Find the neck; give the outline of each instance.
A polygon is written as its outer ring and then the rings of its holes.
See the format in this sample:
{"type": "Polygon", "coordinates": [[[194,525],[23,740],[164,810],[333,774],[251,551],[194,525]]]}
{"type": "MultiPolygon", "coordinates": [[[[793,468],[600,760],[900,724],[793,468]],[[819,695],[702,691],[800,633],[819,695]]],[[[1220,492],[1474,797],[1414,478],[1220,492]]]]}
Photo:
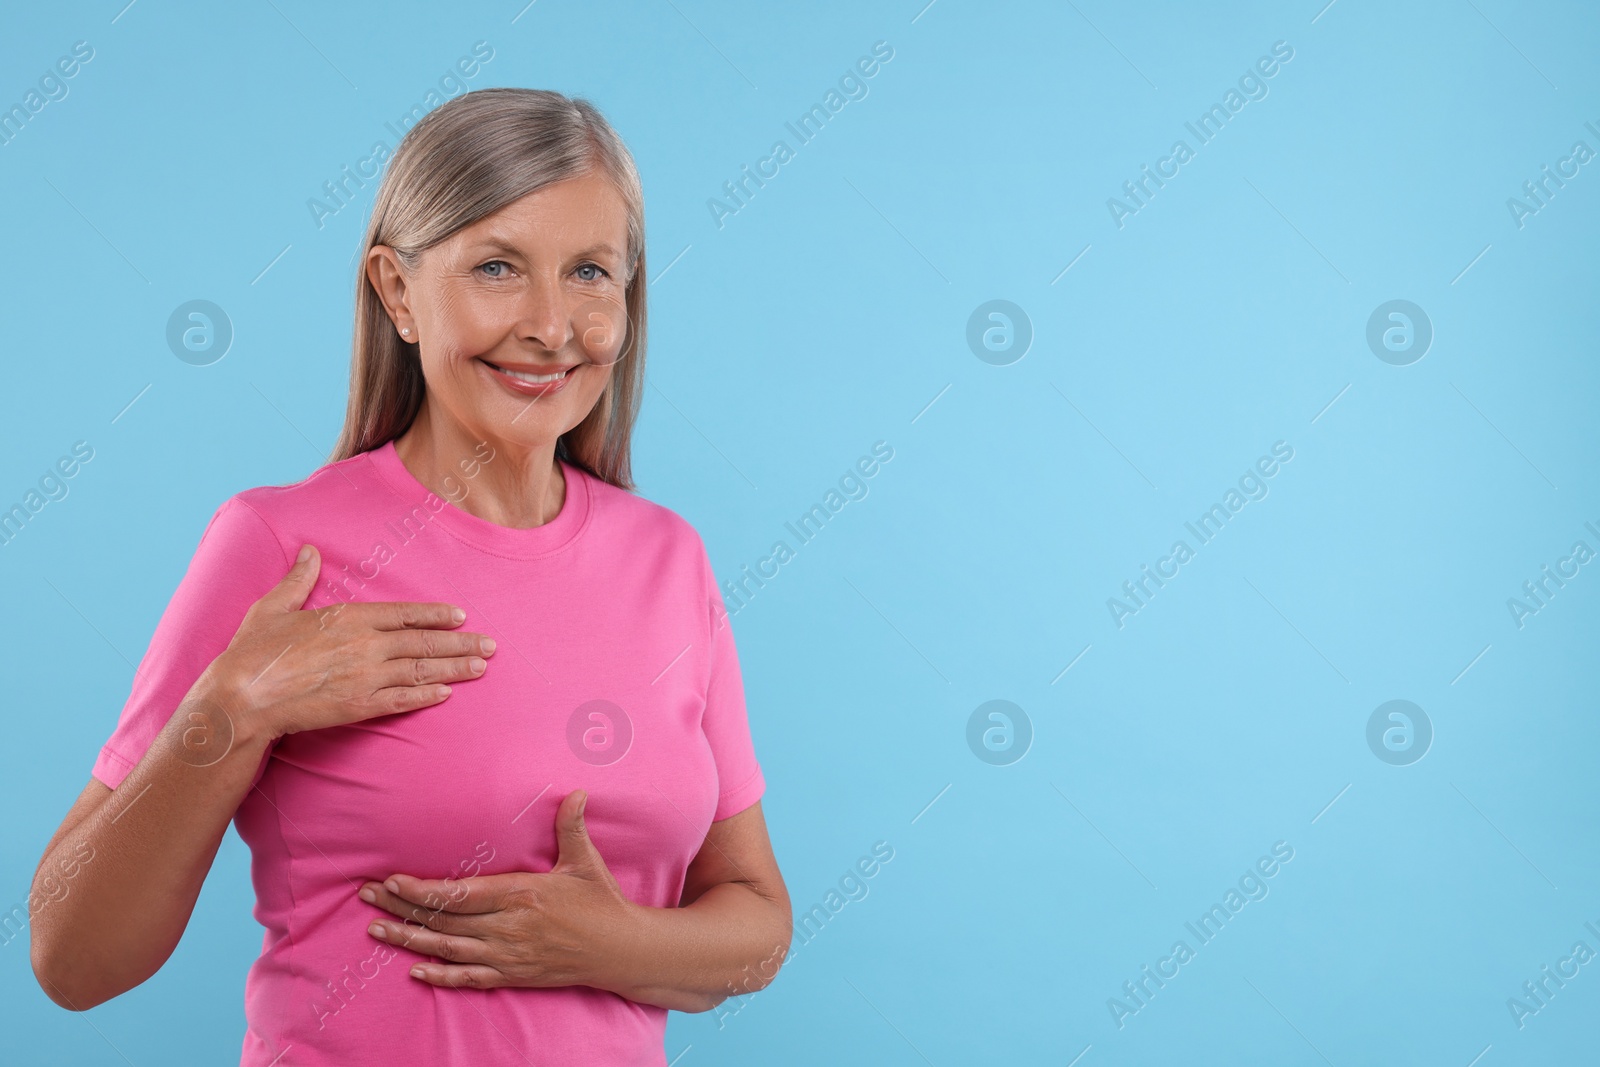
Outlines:
{"type": "Polygon", "coordinates": [[[565,501],[565,478],[555,457],[555,440],[531,443],[476,436],[455,421],[434,417],[426,401],[409,430],[395,441],[396,454],[412,475],[435,494],[460,509],[494,524],[512,528],[529,528],[544,525],[559,513],[565,501]]]}

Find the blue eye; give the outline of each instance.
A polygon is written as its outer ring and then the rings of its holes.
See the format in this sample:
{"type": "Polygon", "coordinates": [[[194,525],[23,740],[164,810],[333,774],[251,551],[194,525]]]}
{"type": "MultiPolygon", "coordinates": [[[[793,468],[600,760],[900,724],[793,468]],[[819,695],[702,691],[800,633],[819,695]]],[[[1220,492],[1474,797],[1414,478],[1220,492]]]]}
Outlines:
{"type": "Polygon", "coordinates": [[[591,270],[598,272],[595,276],[581,277],[585,281],[597,281],[601,277],[610,277],[609,273],[595,263],[585,263],[576,268],[580,271],[591,270]]]}
{"type": "MultiPolygon", "coordinates": [[[[481,265],[477,268],[481,271],[493,266],[510,267],[505,261],[495,260],[481,265]]],[[[503,272],[499,273],[491,273],[487,275],[490,277],[500,277],[505,276],[503,272]]]]}

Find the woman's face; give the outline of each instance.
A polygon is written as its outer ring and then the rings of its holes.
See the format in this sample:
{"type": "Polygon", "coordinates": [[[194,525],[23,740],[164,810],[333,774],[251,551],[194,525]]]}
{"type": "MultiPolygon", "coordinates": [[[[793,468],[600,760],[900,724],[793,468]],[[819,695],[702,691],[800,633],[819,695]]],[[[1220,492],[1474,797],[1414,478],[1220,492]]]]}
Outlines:
{"type": "Polygon", "coordinates": [[[404,338],[419,344],[431,421],[448,420],[464,438],[526,449],[553,442],[588,416],[607,386],[627,334],[627,210],[621,195],[601,173],[593,172],[541,188],[421,253],[416,271],[405,273],[390,247],[376,246],[369,255],[368,272],[404,338]]]}

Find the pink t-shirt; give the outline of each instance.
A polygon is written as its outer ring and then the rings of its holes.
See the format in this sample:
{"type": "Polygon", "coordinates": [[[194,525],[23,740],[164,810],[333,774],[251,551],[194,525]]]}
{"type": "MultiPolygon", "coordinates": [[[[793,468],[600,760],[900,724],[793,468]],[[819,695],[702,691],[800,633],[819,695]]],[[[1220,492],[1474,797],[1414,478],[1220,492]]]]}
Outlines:
{"type": "MultiPolygon", "coordinates": [[[[554,811],[571,789],[585,788],[587,831],[629,900],[654,907],[677,907],[687,869],[713,823],[752,806],[765,790],[749,730],[734,640],[702,541],[678,514],[563,463],[567,495],[558,516],[536,529],[512,529],[485,521],[429,492],[403,465],[391,444],[318,470],[299,484],[242,491],[218,508],[152,639],[121,717],[92,771],[113,789],[137,763],[204,668],[226,647],[250,605],[283,578],[302,542],[318,546],[323,564],[308,610],[344,601],[434,601],[458,604],[468,615],[461,629],[490,634],[498,646],[483,677],[458,683],[443,704],[341,727],[290,734],[271,748],[233,821],[251,851],[256,918],[265,929],[262,952],[247,974],[243,1065],[533,1064],[664,1065],[665,1010],[586,986],[463,990],[434,987],[407,974],[420,954],[377,941],[366,932],[371,919],[393,916],[356,896],[361,883],[401,872],[428,879],[551,869],[557,857],[554,811]]],[[[444,490],[459,501],[474,490],[471,465],[444,490]]]]}

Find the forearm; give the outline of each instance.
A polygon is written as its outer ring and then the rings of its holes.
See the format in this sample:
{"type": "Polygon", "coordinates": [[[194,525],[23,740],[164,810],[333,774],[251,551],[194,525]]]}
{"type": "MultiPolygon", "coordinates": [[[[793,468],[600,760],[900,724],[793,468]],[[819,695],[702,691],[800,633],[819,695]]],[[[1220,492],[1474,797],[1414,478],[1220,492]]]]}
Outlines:
{"type": "Polygon", "coordinates": [[[222,837],[254,778],[267,745],[266,739],[241,729],[232,732],[230,720],[192,698],[178,708],[146,754],[102,804],[57,841],[42,860],[33,891],[43,902],[31,924],[33,967],[43,989],[56,1003],[74,1010],[91,1008],[136,986],[158,970],[178,944],[222,837]],[[69,881],[50,883],[61,856],[81,858],[69,881]]]}
{"type": "Polygon", "coordinates": [[[628,921],[617,931],[591,984],[638,1002],[686,1012],[708,1011],[732,995],[741,995],[764,988],[776,974],[789,947],[791,932],[788,902],[772,901],[739,882],[714,885],[688,906],[661,908],[630,904],[628,921]]]}

